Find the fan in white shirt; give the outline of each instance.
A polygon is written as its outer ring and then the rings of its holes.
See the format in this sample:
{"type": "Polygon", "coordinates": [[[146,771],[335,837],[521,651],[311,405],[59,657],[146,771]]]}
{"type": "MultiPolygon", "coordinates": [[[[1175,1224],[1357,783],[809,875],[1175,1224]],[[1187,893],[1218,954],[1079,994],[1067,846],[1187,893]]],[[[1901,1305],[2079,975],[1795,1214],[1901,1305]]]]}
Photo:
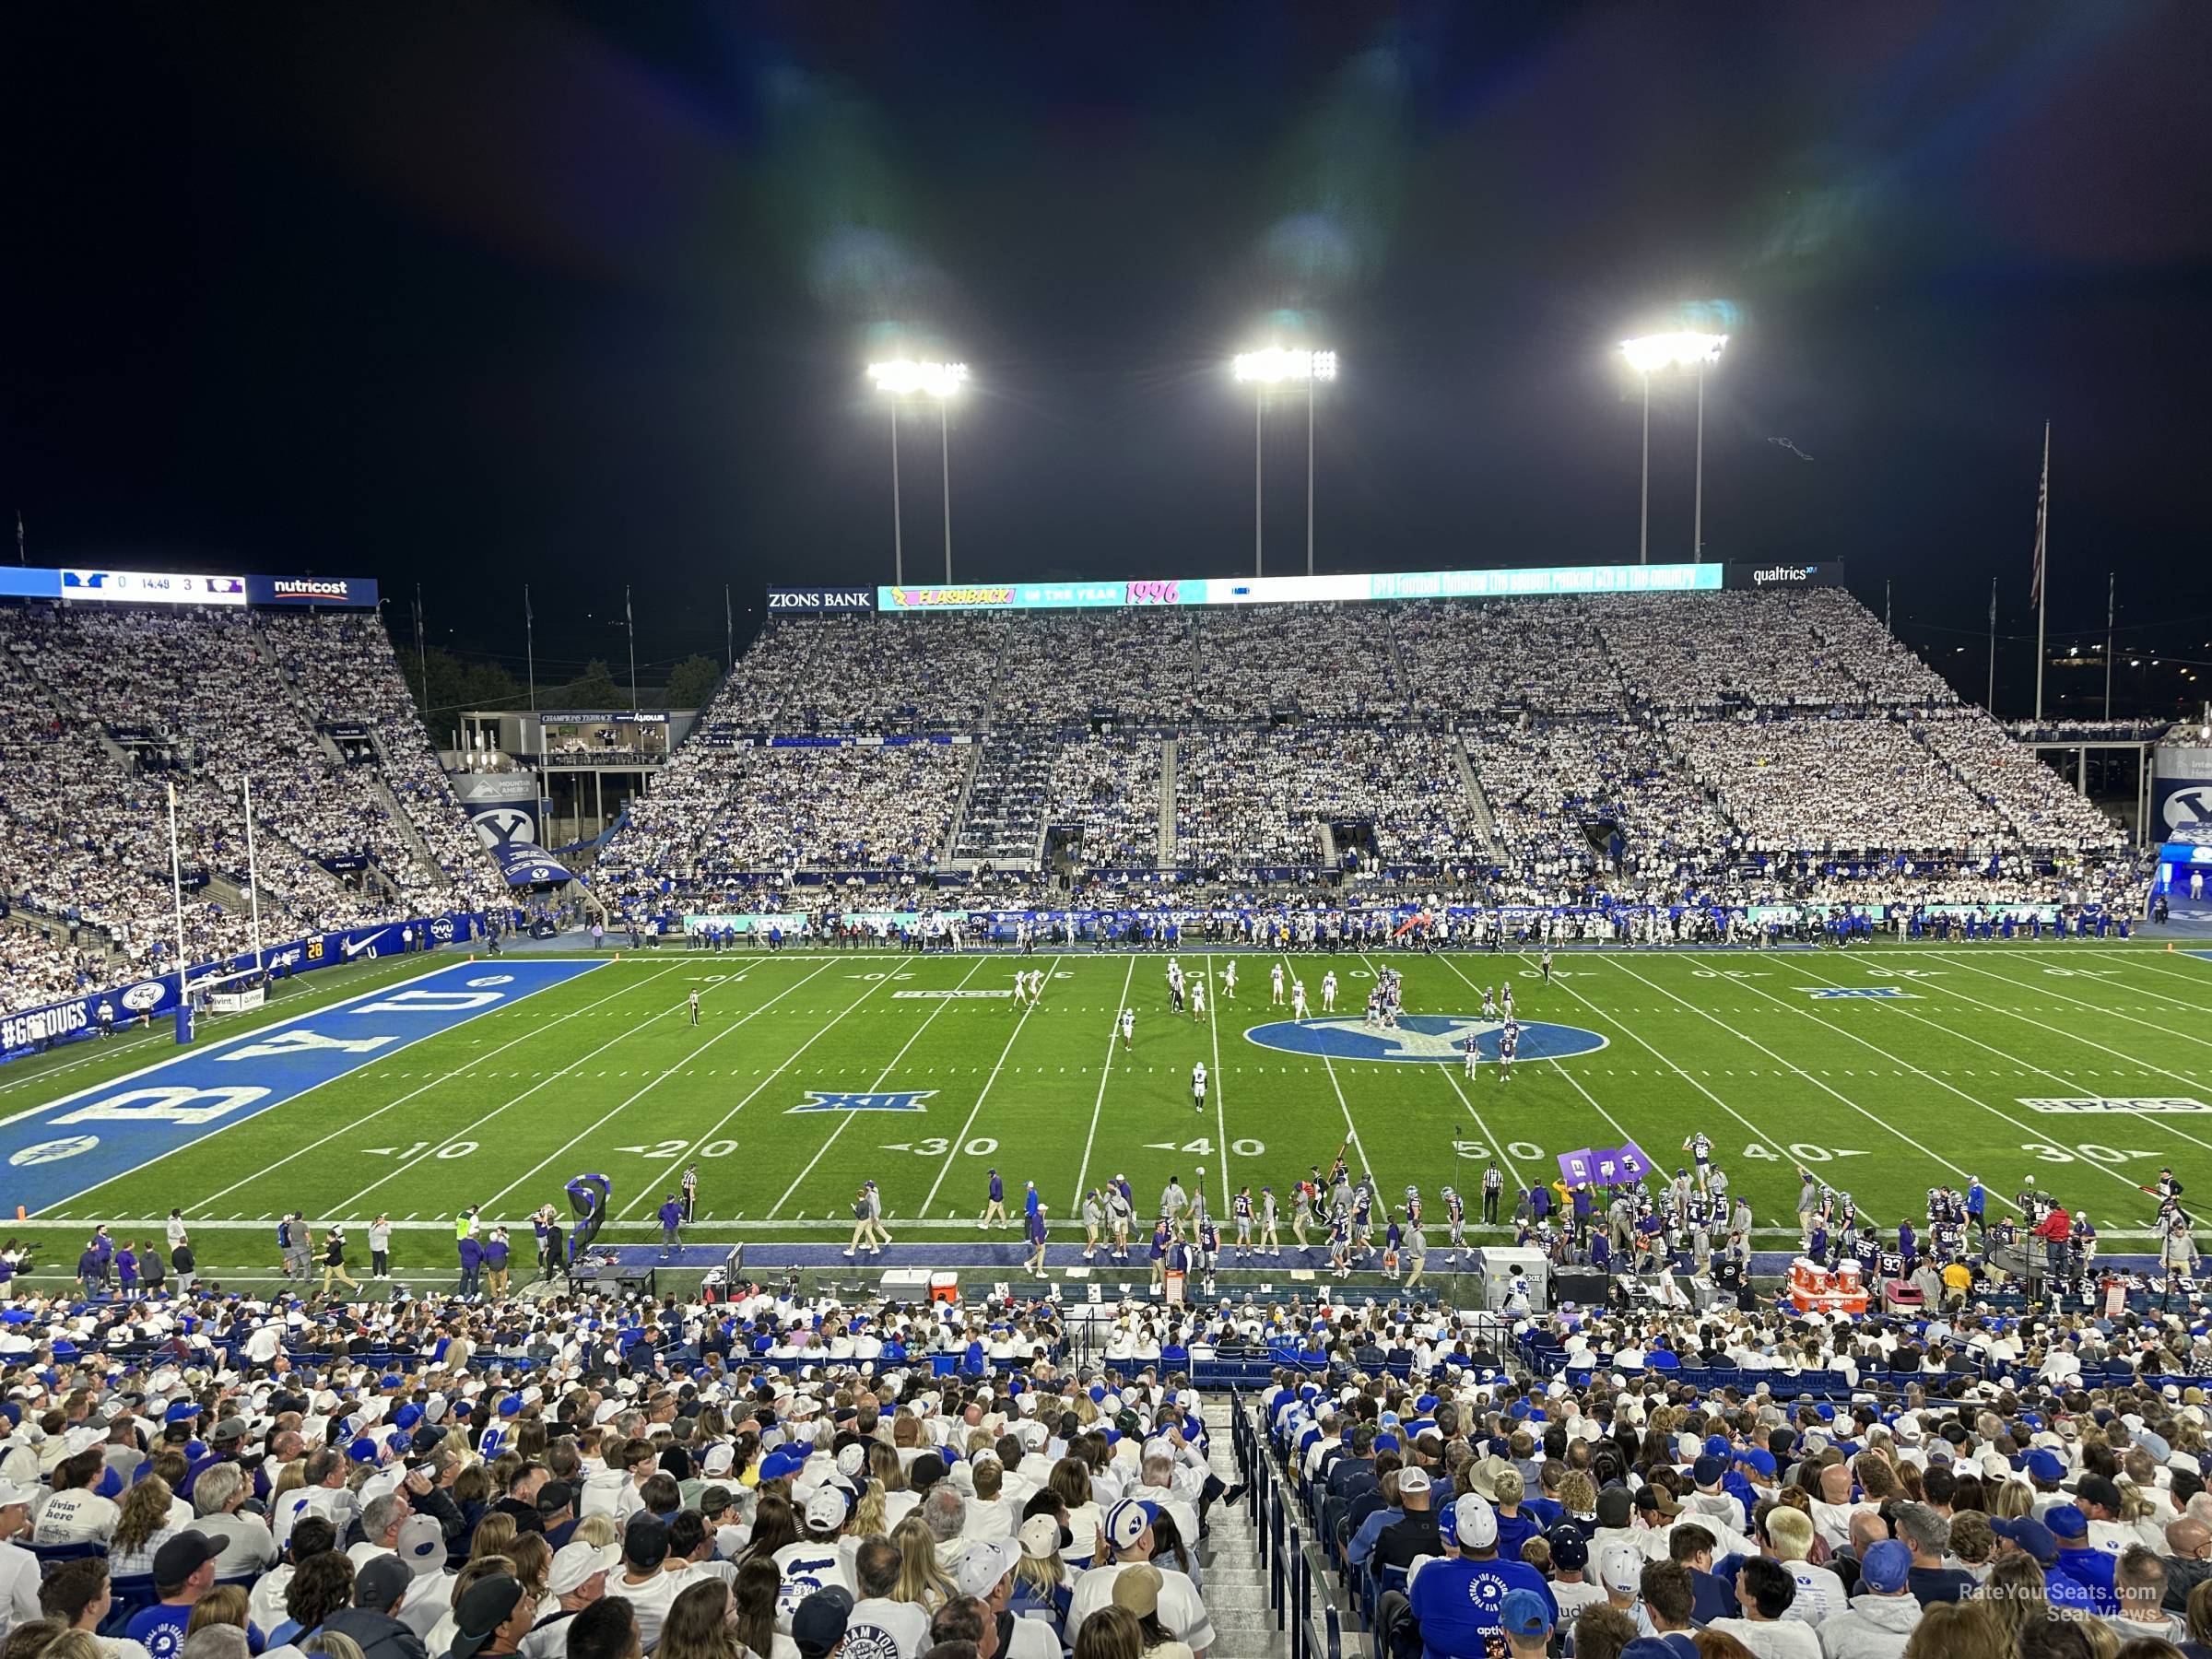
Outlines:
{"type": "Polygon", "coordinates": [[[851,1610],[841,1652],[850,1659],[916,1659],[930,1644],[930,1616],[919,1603],[895,1599],[901,1559],[900,1547],[887,1538],[869,1538],[861,1544],[854,1558],[854,1571],[860,1593],[851,1610]]]}
{"type": "MultiPolygon", "coordinates": [[[[1112,1562],[1087,1570],[1077,1582],[1065,1622],[1064,1638],[1072,1646],[1085,1618],[1112,1602],[1115,1577],[1141,1563],[1149,1565],[1153,1546],[1153,1505],[1134,1499],[1123,1500],[1109,1511],[1101,1535],[1112,1551],[1112,1562]]],[[[1218,1639],[1206,1605],[1186,1573],[1155,1568],[1162,1578],[1158,1598],[1158,1615],[1167,1630],[1202,1656],[1218,1639]]]]}

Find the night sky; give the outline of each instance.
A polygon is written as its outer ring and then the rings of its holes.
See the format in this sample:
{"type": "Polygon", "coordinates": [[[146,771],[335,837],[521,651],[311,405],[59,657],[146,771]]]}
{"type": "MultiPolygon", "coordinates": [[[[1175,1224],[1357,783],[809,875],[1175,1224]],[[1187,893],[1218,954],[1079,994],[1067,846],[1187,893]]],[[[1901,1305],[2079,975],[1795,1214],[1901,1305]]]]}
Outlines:
{"type": "MultiPolygon", "coordinates": [[[[541,672],[618,651],[622,584],[635,586],[641,665],[722,647],[723,585],[735,586],[741,638],[764,584],[889,581],[889,422],[860,375],[872,354],[956,355],[975,375],[951,431],[955,571],[959,578],[1230,574],[1251,561],[1253,411],[1225,359],[1263,338],[1334,347],[1345,364],[1318,415],[1318,561],[1324,571],[1634,559],[1640,404],[1613,347],[1625,333],[1715,319],[1733,339],[1707,390],[1706,558],[1844,559],[1870,606],[1893,578],[1900,629],[1979,693],[1991,576],[2007,636],[2033,638],[2027,597],[2042,423],[2053,421],[2053,634],[2101,634],[2107,571],[2119,571],[2124,647],[2167,659],[2134,688],[2162,707],[2189,693],[2171,659],[2212,660],[2212,559],[2204,532],[2212,299],[2212,7],[2200,3],[1430,5],[818,4],[106,5],[0,13],[6,191],[0,507],[23,512],[31,562],[376,575],[404,602],[422,582],[434,641],[520,656],[523,582],[534,585],[541,672]]],[[[1671,384],[1653,394],[1653,556],[1690,557],[1692,405],[1671,384]]],[[[943,557],[935,418],[902,430],[909,580],[936,581],[943,557]]],[[[1270,571],[1303,567],[1303,414],[1284,411],[1267,448],[1270,571]]],[[[2027,644],[2004,653],[2001,712],[2025,712],[2027,644]]]]}

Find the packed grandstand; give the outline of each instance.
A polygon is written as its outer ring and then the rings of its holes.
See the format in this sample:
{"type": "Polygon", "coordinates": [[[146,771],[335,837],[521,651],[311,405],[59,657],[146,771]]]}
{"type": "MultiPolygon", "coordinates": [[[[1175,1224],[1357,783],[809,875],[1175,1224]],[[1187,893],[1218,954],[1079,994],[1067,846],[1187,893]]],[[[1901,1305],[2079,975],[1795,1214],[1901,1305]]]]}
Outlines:
{"type": "Polygon", "coordinates": [[[2137,909],[2144,879],[2119,828],[1907,651],[1841,588],[1807,590],[997,616],[779,616],[735,666],[694,735],[600,858],[598,890],[627,910],[803,905],[826,884],[849,899],[934,886],[940,898],[1260,888],[1337,879],[1378,900],[1393,888],[1469,904],[1695,906],[1778,902],[2087,902],[2137,909]]]}
{"type": "MultiPolygon", "coordinates": [[[[0,1253],[14,1292],[0,1327],[0,1637],[27,1659],[833,1659],[1266,1658],[1288,1583],[1316,1583],[1377,1654],[1618,1653],[1695,1628],[1764,1655],[1995,1652],[2054,1611],[2106,1618],[2116,1634],[2212,1640],[2204,1376],[2212,1341],[2202,1312],[2091,1316],[2082,1278],[2041,1313],[2003,1287],[1918,1319],[1832,1320],[1780,1306],[1532,1311],[1519,1286],[1494,1315],[1396,1287],[1355,1307],[1299,1288],[1215,1305],[902,1299],[718,1279],[712,1291],[624,1297],[546,1267],[526,1296],[498,1293],[313,1296],[304,1255],[281,1287],[196,1288],[184,1217],[169,1221],[176,1292],[113,1300],[103,1262],[49,1296],[27,1251],[0,1253]]],[[[604,845],[590,890],[639,922],[693,906],[767,910],[921,891],[1043,905],[1071,898],[1359,904],[1371,933],[1395,904],[1668,916],[1760,903],[2059,903],[2139,914],[2147,875],[2120,831],[1987,715],[1961,701],[1840,589],[1789,592],[1000,617],[779,618],[735,665],[689,739],[604,845]]],[[[39,606],[0,609],[0,822],[12,1008],[160,970],[173,950],[166,814],[174,785],[194,959],[245,945],[249,779],[262,928],[272,938],[508,900],[441,771],[381,621],[371,616],[39,606]]],[[[477,1218],[455,1221],[465,1276],[477,1218]]]]}
{"type": "Polygon", "coordinates": [[[18,1010],[173,968],[176,938],[168,838],[168,788],[176,788],[186,949],[195,964],[248,949],[252,925],[243,782],[251,779],[261,933],[269,943],[397,916],[488,909],[506,887],[464,818],[426,735],[380,620],[207,607],[0,606],[0,880],[11,924],[0,935],[6,965],[6,1008],[18,1010]],[[341,750],[334,727],[367,734],[341,750]]]}
{"type": "MultiPolygon", "coordinates": [[[[1780,903],[2077,903],[2139,912],[2146,876],[2120,830],[1979,708],[1966,704],[1840,587],[1806,590],[974,616],[778,616],[730,672],[691,737],[610,838],[588,880],[600,900],[637,921],[689,907],[818,911],[933,888],[935,902],[1018,904],[1093,894],[1124,904],[1337,883],[1362,900],[1659,912],[1780,903]]],[[[250,928],[242,780],[251,777],[264,937],[497,904],[505,888],[457,807],[377,618],[211,608],[21,606],[0,609],[0,816],[9,1009],[163,971],[174,953],[165,819],[173,783],[187,886],[185,950],[199,961],[244,950],[250,928]]]]}

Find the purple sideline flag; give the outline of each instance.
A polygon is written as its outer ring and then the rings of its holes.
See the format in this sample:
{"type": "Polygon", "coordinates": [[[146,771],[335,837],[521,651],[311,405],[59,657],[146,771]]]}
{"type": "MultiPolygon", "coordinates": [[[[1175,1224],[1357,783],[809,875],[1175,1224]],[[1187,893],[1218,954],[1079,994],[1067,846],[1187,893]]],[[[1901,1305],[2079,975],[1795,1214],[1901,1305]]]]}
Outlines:
{"type": "Polygon", "coordinates": [[[1607,1154],[1600,1153],[1601,1158],[1609,1155],[1614,1160],[1618,1168],[1619,1182],[1626,1182],[1637,1181],[1651,1173],[1653,1167],[1650,1160],[1634,1142],[1630,1141],[1607,1154]]]}
{"type": "Polygon", "coordinates": [[[1586,1148],[1558,1154],[1558,1161],[1562,1178],[1571,1186],[1590,1183],[1594,1179],[1594,1153],[1586,1148]]]}

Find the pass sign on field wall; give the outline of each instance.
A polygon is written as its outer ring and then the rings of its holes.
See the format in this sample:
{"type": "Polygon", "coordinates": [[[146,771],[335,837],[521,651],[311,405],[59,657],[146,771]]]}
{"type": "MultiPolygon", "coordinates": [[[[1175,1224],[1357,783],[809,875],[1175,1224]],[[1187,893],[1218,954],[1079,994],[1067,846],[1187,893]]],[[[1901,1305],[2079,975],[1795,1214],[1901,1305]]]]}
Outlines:
{"type": "MultiPolygon", "coordinates": [[[[457,964],[284,1021],[192,1049],[177,1057],[22,1112],[0,1124],[0,1161],[6,1172],[6,1193],[35,1217],[83,1194],[430,1037],[603,966],[599,961],[512,960],[457,964]]],[[[200,1194],[179,1192],[168,1202],[189,1205],[200,1194]]]]}

